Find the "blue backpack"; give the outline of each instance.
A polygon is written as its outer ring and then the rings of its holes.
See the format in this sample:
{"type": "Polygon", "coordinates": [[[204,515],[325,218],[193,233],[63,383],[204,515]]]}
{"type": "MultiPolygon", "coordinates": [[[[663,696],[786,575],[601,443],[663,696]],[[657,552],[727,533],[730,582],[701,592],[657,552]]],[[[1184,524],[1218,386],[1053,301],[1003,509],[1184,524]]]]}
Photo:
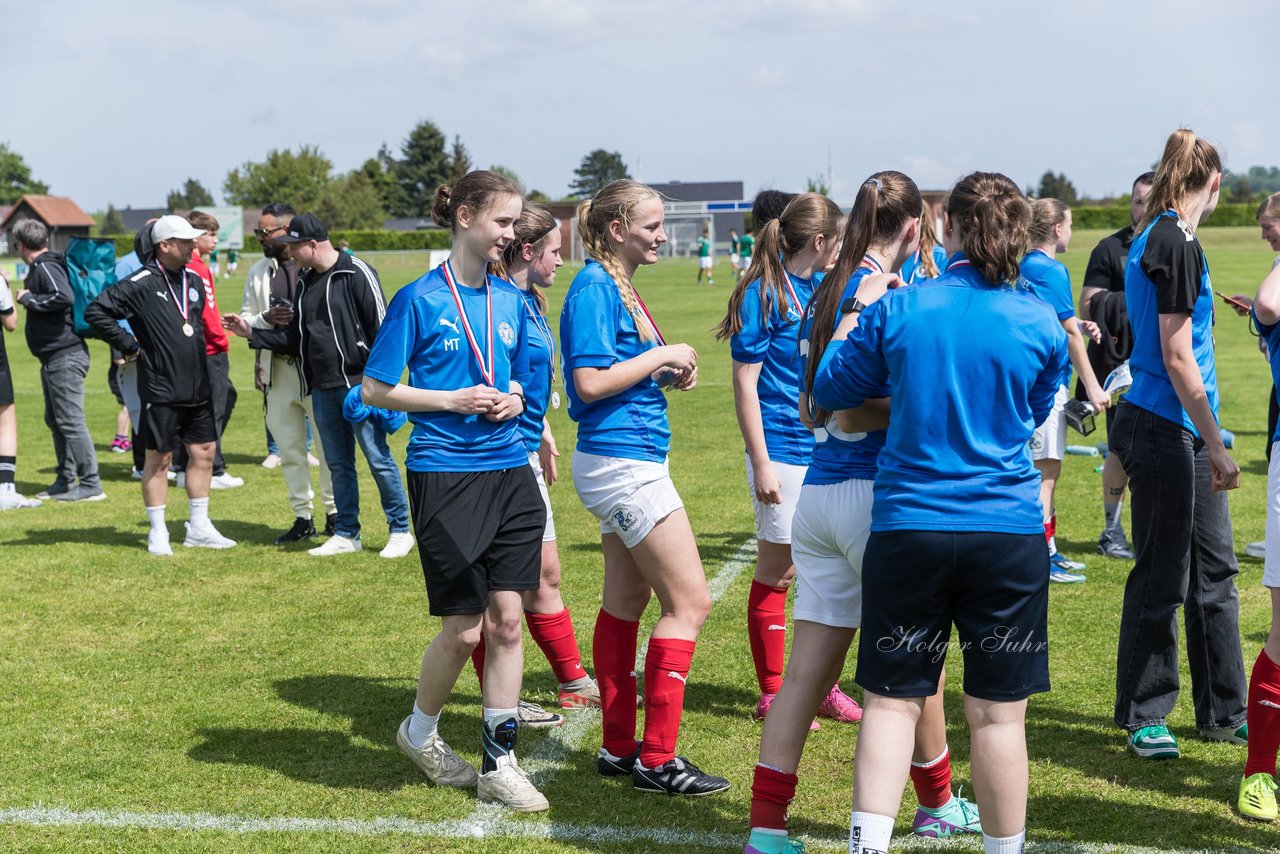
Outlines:
{"type": "Polygon", "coordinates": [[[77,335],[83,338],[96,337],[94,330],[85,320],[84,313],[87,306],[107,287],[116,282],[115,267],[115,242],[110,238],[70,237],[65,255],[66,270],[74,298],[73,307],[74,328],[77,335]]]}

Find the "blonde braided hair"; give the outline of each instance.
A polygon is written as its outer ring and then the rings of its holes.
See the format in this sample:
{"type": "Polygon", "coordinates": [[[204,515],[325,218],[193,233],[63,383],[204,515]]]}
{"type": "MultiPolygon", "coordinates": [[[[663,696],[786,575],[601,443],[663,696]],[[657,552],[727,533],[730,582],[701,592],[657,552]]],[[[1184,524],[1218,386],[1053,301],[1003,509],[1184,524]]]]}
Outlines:
{"type": "Polygon", "coordinates": [[[609,225],[617,220],[625,230],[631,226],[631,216],[637,205],[652,198],[660,198],[656,191],[644,184],[630,179],[621,179],[610,183],[597,192],[593,198],[580,203],[577,210],[579,235],[588,256],[598,262],[615,282],[622,303],[635,322],[640,339],[649,343],[657,340],[657,333],[641,308],[638,297],[615,252],[609,238],[609,225]]]}

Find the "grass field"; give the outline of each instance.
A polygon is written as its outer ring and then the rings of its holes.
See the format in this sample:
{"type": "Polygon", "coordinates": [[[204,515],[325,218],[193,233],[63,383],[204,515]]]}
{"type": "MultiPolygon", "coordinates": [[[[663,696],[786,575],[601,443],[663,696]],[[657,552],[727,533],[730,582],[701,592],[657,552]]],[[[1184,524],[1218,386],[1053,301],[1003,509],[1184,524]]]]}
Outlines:
{"type": "MultiPolygon", "coordinates": [[[[553,805],[547,815],[514,818],[477,806],[473,794],[431,787],[395,748],[394,729],[410,709],[419,658],[437,623],[428,616],[417,555],[393,562],[376,557],[387,536],[366,470],[362,476],[366,553],[322,560],[270,544],[292,522],[281,474],[258,467],[264,453],[260,400],[250,379],[252,359],[240,340],[232,351],[232,374],[241,398],[224,442],[231,472],[246,478],[245,488],[212,493],[211,516],[222,531],[242,543],[230,553],[179,549],[171,560],[148,558],[140,494],[126,457],[108,453],[116,407],[106,386],[106,347],[94,344],[87,403],[109,501],[79,506],[47,506],[0,515],[0,851],[523,851],[724,850],[743,843],[760,727],[748,717],[758,694],[743,626],[754,528],[731,398],[727,350],[707,332],[723,311],[729,274],[722,260],[715,288],[694,289],[695,265],[674,260],[640,272],[638,282],[669,340],[691,342],[701,353],[700,383],[692,394],[671,394],[672,474],[690,512],[705,567],[721,595],[702,634],[688,690],[680,751],[734,783],[730,793],[705,800],[653,799],[594,774],[599,717],[579,711],[563,729],[524,735],[520,753],[553,805]]],[[[1111,845],[1164,850],[1260,850],[1280,847],[1280,828],[1247,824],[1232,809],[1244,748],[1197,742],[1188,695],[1169,719],[1185,750],[1180,761],[1147,764],[1128,755],[1111,720],[1119,607],[1128,564],[1092,555],[1101,520],[1098,458],[1067,457],[1059,490],[1059,545],[1088,564],[1089,583],[1050,590],[1051,692],[1031,700],[1028,731],[1032,768],[1028,834],[1039,850],[1090,851],[1111,845]]],[[[1263,537],[1268,372],[1242,319],[1220,311],[1217,333],[1224,424],[1235,431],[1244,484],[1231,498],[1241,568],[1242,638],[1250,666],[1270,620],[1260,563],[1243,557],[1244,543],[1263,537]]],[[[844,848],[855,728],[827,723],[809,738],[792,825],[818,849],[844,848]]],[[[568,601],[585,658],[601,591],[597,523],[578,503],[567,475],[574,430],[563,409],[550,414],[561,449],[561,483],[552,489],[568,601]]],[[[53,446],[42,422],[38,370],[19,333],[8,337],[20,421],[19,489],[32,495],[52,480],[53,446]]],[[[1203,234],[1218,291],[1252,293],[1272,257],[1253,229],[1206,229],[1203,234]]],[[[479,696],[468,666],[441,723],[446,740],[478,763],[479,696]]],[[[947,702],[956,779],[968,782],[968,739],[961,712],[959,659],[952,656],[947,702]]],[[[536,647],[526,641],[525,697],[550,704],[556,683],[536,647]]],[[[1078,285],[1097,232],[1079,232],[1066,260],[1078,285]]],[[[221,281],[222,308],[238,308],[242,281],[221,281]]],[[[177,492],[170,496],[170,526],[176,537],[187,510],[177,492]]],[[[388,295],[413,277],[403,263],[383,278],[388,295]]],[[[553,321],[573,269],[565,269],[553,297],[553,321]]],[[[907,833],[914,804],[908,794],[897,829],[907,833]]],[[[407,431],[393,439],[400,460],[407,431]]],[[[852,691],[852,655],[844,683],[852,691]]]]}

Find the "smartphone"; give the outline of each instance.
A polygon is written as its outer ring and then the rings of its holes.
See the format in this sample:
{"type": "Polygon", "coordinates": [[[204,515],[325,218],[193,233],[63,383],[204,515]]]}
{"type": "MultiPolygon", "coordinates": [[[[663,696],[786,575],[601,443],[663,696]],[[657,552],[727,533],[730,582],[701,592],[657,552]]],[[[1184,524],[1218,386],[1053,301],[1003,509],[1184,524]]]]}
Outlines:
{"type": "Polygon", "coordinates": [[[291,302],[287,299],[277,296],[272,296],[270,300],[270,305],[273,307],[281,307],[291,309],[292,307],[291,302]]]}
{"type": "Polygon", "coordinates": [[[1241,309],[1248,312],[1251,308],[1250,304],[1244,302],[1216,291],[1213,292],[1225,302],[1241,309]]]}

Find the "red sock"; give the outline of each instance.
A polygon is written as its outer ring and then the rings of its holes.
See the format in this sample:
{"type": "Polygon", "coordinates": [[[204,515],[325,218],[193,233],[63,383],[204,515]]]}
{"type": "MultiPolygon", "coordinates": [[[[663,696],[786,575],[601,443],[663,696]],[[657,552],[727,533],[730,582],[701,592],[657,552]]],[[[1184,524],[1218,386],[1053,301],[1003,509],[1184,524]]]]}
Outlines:
{"type": "Polygon", "coordinates": [[[603,748],[615,756],[628,756],[636,750],[636,690],[637,680],[635,672],[639,623],[621,620],[601,609],[598,614],[593,636],[593,662],[601,695],[603,726],[603,748]]]}
{"type": "Polygon", "coordinates": [[[1047,543],[1052,543],[1053,540],[1056,534],[1056,515],[1043,523],[1044,535],[1047,543]]]}
{"type": "Polygon", "coordinates": [[[645,720],[640,762],[645,768],[653,768],[674,758],[683,706],[685,686],[695,647],[695,641],[653,637],[650,641],[645,667],[645,720]]]}
{"type": "Polygon", "coordinates": [[[485,638],[482,631],[478,645],[471,652],[471,660],[477,676],[478,683],[483,687],[483,673],[485,661],[486,649],[485,638]]]}
{"type": "Polygon", "coordinates": [[[776,588],[753,580],[750,589],[747,614],[747,622],[750,645],[759,687],[762,694],[776,694],[780,688],[785,658],[785,618],[786,588],[776,588]]]}
{"type": "Polygon", "coordinates": [[[583,678],[586,674],[581,663],[579,650],[570,613],[567,607],[559,613],[548,615],[525,612],[525,617],[531,636],[546,657],[558,682],[564,684],[583,678]]]}
{"type": "Polygon", "coordinates": [[[1249,684],[1247,708],[1247,721],[1249,728],[1246,766],[1244,773],[1246,777],[1256,773],[1275,774],[1277,749],[1280,745],[1280,668],[1262,649],[1254,665],[1249,684]]]}
{"type": "Polygon", "coordinates": [[[920,806],[932,809],[936,809],[945,805],[952,797],[951,786],[952,779],[949,748],[939,758],[924,764],[911,763],[910,775],[920,806]]]}
{"type": "Polygon", "coordinates": [[[786,815],[788,806],[794,798],[798,782],[797,775],[785,773],[757,763],[754,770],[750,811],[750,827],[782,830],[786,831],[786,815]]]}

